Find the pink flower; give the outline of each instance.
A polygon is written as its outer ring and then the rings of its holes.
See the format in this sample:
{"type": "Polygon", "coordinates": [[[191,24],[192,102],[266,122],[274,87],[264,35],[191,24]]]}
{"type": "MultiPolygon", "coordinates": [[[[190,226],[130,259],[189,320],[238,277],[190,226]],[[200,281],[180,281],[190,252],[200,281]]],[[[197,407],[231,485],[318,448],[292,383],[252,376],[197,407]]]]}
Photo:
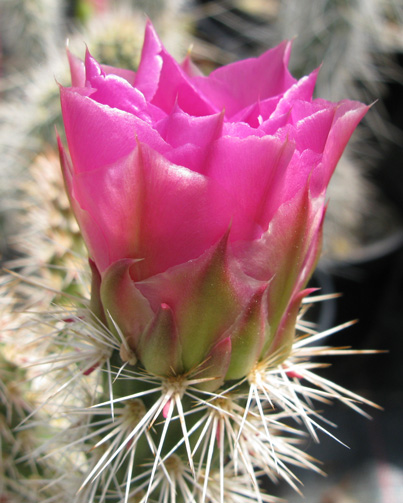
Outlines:
{"type": "Polygon", "coordinates": [[[206,77],[201,75],[188,58],[180,65],[165,51],[152,26],[148,23],[138,72],[101,66],[86,52],[85,64],[69,54],[73,87],[61,89],[61,102],[70,158],[60,146],[67,189],[93,263],[93,308],[115,331],[118,326],[144,367],[160,375],[199,369],[201,376],[217,378],[204,387],[218,387],[224,380],[244,377],[259,360],[270,357],[275,365],[287,358],[293,341],[297,314],[319,254],[326,188],[347,141],[368,107],[353,101],[334,103],[312,98],[317,72],[296,81],[287,69],[291,43],[285,42],[260,56],[220,68],[206,77]]]}

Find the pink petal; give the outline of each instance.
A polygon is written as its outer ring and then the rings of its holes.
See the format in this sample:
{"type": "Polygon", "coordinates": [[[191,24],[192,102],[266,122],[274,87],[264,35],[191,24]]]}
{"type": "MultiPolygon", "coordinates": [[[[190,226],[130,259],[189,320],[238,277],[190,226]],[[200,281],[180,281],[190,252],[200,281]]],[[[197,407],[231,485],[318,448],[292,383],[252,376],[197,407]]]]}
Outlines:
{"type": "Polygon", "coordinates": [[[302,269],[308,251],[312,242],[317,240],[324,213],[324,197],[312,198],[309,191],[309,180],[306,180],[306,185],[300,189],[293,199],[281,205],[273,217],[268,228],[259,239],[252,241],[239,241],[233,244],[234,253],[240,262],[242,268],[247,275],[264,282],[272,281],[281,283],[283,289],[285,282],[289,281],[294,284],[302,269]]]}
{"type": "MultiPolygon", "coordinates": [[[[352,101],[342,101],[338,103],[332,103],[322,100],[316,100],[311,103],[305,102],[296,102],[292,110],[292,119],[293,125],[289,125],[277,134],[282,137],[286,136],[294,140],[302,157],[311,158],[316,154],[321,156],[320,162],[313,163],[310,161],[312,171],[311,190],[313,195],[318,195],[327,187],[334,170],[355,128],[368,110],[368,106],[352,101]]],[[[289,179],[298,178],[296,170],[304,166],[304,161],[299,168],[296,163],[295,169],[290,169],[288,175],[289,179]]]]}
{"type": "Polygon", "coordinates": [[[199,68],[193,63],[191,59],[191,54],[189,50],[185,58],[180,65],[180,66],[187,76],[191,77],[198,76],[202,76],[203,74],[199,68]]]}
{"type": "Polygon", "coordinates": [[[329,134],[324,151],[322,161],[322,170],[324,177],[314,186],[312,183],[311,190],[315,193],[319,193],[327,187],[334,170],[350,138],[358,124],[367,112],[370,107],[360,103],[346,100],[340,102],[335,114],[334,124],[329,134]]]}
{"type": "Polygon", "coordinates": [[[101,67],[105,75],[115,75],[126,80],[127,82],[133,86],[135,81],[136,73],[137,72],[132,71],[132,70],[114,67],[107,65],[102,64],[101,67]]]}
{"type": "Polygon", "coordinates": [[[61,87],[61,103],[67,140],[75,172],[82,172],[94,170],[113,164],[120,158],[128,155],[135,148],[136,140],[143,141],[162,153],[170,149],[155,130],[147,123],[128,113],[99,104],[84,94],[92,93],[90,89],[65,88],[61,87]]]}
{"type": "Polygon", "coordinates": [[[203,172],[209,155],[211,145],[215,140],[221,136],[223,124],[223,114],[219,114],[201,117],[194,117],[187,114],[177,108],[174,112],[155,125],[162,138],[173,147],[172,151],[166,154],[168,160],[173,163],[184,166],[194,171],[203,172]]]}
{"type": "Polygon", "coordinates": [[[137,73],[135,82],[135,86],[143,93],[147,100],[167,113],[171,112],[176,103],[180,106],[180,108],[191,115],[199,116],[204,115],[210,115],[220,110],[213,107],[209,101],[203,98],[200,92],[194,87],[186,73],[165,49],[161,43],[151,23],[147,23],[145,37],[141,60],[137,73]]]}
{"type": "Polygon", "coordinates": [[[162,138],[174,148],[182,146],[185,144],[190,143],[204,148],[221,136],[223,121],[223,113],[218,113],[214,115],[199,117],[194,117],[183,112],[177,107],[171,114],[155,125],[162,138]]]}
{"type": "Polygon", "coordinates": [[[206,168],[205,174],[220,185],[224,191],[233,197],[234,205],[230,210],[232,215],[231,232],[230,237],[231,241],[239,239],[255,239],[267,228],[274,210],[272,206],[273,195],[282,185],[288,164],[292,156],[294,146],[288,142],[284,142],[272,137],[260,138],[253,136],[244,139],[223,137],[216,141],[212,148],[206,168]]]}
{"type": "Polygon", "coordinates": [[[298,102],[294,104],[292,112],[292,128],[290,125],[289,132],[297,143],[300,152],[308,149],[318,153],[323,153],[329,134],[335,120],[335,116],[338,105],[327,103],[323,107],[317,103],[298,102]]]}
{"type": "Polygon", "coordinates": [[[207,77],[193,77],[192,79],[195,84],[219,110],[225,107],[226,117],[230,118],[241,110],[259,101],[281,94],[296,82],[287,69],[291,46],[289,42],[285,41],[275,48],[266,52],[258,58],[249,59],[224,66],[214,71],[207,77]]]}
{"type": "MultiPolygon", "coordinates": [[[[289,112],[294,106],[295,102],[300,101],[311,102],[312,97],[319,72],[318,68],[309,75],[302,78],[293,84],[290,88],[286,90],[284,94],[279,101],[275,111],[276,116],[282,115],[289,112]]],[[[268,116],[264,117],[268,119],[268,116]]]]}
{"type": "Polygon", "coordinates": [[[305,186],[308,180],[312,181],[313,177],[321,176],[320,169],[320,164],[322,159],[322,155],[311,150],[304,150],[302,153],[297,150],[295,150],[292,158],[288,166],[283,185],[281,189],[277,193],[273,194],[273,200],[272,205],[277,208],[294,198],[301,189],[301,187],[305,186]]]}
{"type": "Polygon", "coordinates": [[[265,132],[258,128],[253,127],[245,122],[224,122],[223,127],[223,132],[222,136],[230,136],[240,138],[246,138],[249,136],[256,136],[261,137],[265,136],[265,132]]]}
{"type": "Polygon", "coordinates": [[[151,119],[147,111],[147,103],[142,93],[131,85],[124,79],[116,75],[106,75],[100,66],[87,50],[85,59],[86,75],[86,85],[95,90],[91,95],[91,99],[101,104],[105,105],[133,114],[142,119],[151,123],[151,119]]]}
{"type": "Polygon", "coordinates": [[[247,122],[254,127],[260,127],[264,130],[266,134],[273,134],[278,128],[283,126],[284,124],[279,123],[278,118],[283,117],[291,111],[296,101],[300,101],[310,102],[313,94],[319,70],[319,68],[309,75],[295,82],[290,88],[285,91],[283,95],[278,95],[263,100],[259,100],[249,107],[240,111],[231,118],[232,121],[242,121],[247,122]],[[273,128],[273,122],[277,125],[273,128]]]}
{"type": "Polygon", "coordinates": [[[107,239],[110,252],[109,262],[93,256],[101,271],[111,262],[128,257],[145,259],[136,264],[137,280],[163,271],[174,265],[197,257],[218,240],[229,226],[230,216],[227,210],[228,204],[222,191],[204,176],[179,166],[171,164],[164,158],[143,144],[137,147],[132,154],[106,167],[90,172],[83,172],[73,178],[74,194],[82,209],[88,212],[104,232],[107,239]]]}
{"type": "Polygon", "coordinates": [[[151,101],[153,98],[158,88],[163,61],[160,53],[162,49],[162,45],[153,27],[150,22],[148,22],[145,29],[145,34],[140,63],[136,73],[135,86],[145,97],[147,101],[151,101]]]}
{"type": "Polygon", "coordinates": [[[310,75],[299,80],[285,92],[283,96],[278,99],[274,110],[272,110],[272,106],[264,108],[260,105],[260,112],[262,119],[262,123],[259,128],[266,133],[264,134],[272,135],[276,134],[279,129],[284,127],[288,123],[296,122],[295,117],[291,114],[294,112],[294,108],[300,101],[308,103],[308,107],[311,100],[319,70],[314,70],[310,75]]]}
{"type": "Polygon", "coordinates": [[[264,120],[268,117],[274,112],[276,108],[280,98],[279,96],[275,96],[262,101],[259,101],[242,110],[230,118],[234,122],[240,121],[245,122],[255,128],[259,127],[264,120]]]}
{"type": "MultiPolygon", "coordinates": [[[[263,136],[265,134],[272,136],[277,136],[278,131],[282,128],[285,128],[290,122],[291,112],[288,112],[281,115],[276,115],[274,112],[271,117],[260,125],[259,130],[263,136]]],[[[286,136],[282,137],[286,139],[286,136]]]]}
{"type": "Polygon", "coordinates": [[[104,233],[90,213],[83,209],[77,201],[74,189],[74,174],[70,159],[65,151],[59,137],[58,144],[64,180],[72,209],[78,222],[86,245],[89,251],[89,255],[98,263],[108,264],[110,256],[109,244],[104,233]]]}
{"type": "Polygon", "coordinates": [[[288,138],[295,142],[297,150],[287,172],[287,193],[282,195],[284,201],[293,196],[300,185],[301,177],[306,177],[306,173],[310,171],[312,196],[317,196],[326,188],[343,151],[351,135],[359,122],[367,111],[368,107],[357,102],[345,101],[336,104],[320,100],[316,100],[312,103],[296,101],[291,112],[292,116],[288,125],[278,130],[276,136],[283,139],[288,138]]]}

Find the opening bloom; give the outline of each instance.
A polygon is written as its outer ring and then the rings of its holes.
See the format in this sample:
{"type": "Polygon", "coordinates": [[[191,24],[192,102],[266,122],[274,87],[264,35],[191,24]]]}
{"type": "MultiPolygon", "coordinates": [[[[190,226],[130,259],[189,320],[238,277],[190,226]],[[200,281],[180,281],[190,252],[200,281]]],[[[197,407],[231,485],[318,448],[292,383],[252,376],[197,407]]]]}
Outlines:
{"type": "Polygon", "coordinates": [[[368,107],[352,100],[335,103],[312,98],[317,71],[297,81],[287,69],[291,45],[286,41],[259,57],[221,67],[206,77],[201,74],[188,58],[180,65],[165,51],[152,26],[148,23],[138,72],[102,66],[87,52],[84,63],[69,54],[73,87],[61,87],[61,104],[70,156],[60,147],[64,176],[70,200],[89,251],[93,276],[92,309],[129,346],[131,362],[137,358],[148,372],[167,377],[197,371],[205,390],[215,390],[226,380],[244,378],[259,361],[270,359],[274,366],[282,363],[290,353],[294,337],[297,314],[319,254],[327,185],[347,142],[368,107]]]}

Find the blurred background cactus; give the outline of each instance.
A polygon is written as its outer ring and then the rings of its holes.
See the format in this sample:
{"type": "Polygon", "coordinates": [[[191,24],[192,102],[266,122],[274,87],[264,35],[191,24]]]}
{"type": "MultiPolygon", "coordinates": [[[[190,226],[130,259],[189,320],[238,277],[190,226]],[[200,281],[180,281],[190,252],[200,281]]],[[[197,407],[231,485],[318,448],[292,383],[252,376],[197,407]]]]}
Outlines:
{"type": "MultiPolygon", "coordinates": [[[[52,419],[54,395],[59,385],[52,384],[55,375],[71,373],[70,342],[55,336],[58,326],[56,311],[74,323],[79,322],[79,312],[70,308],[71,303],[88,295],[90,287],[84,246],[64,192],[55,141],[55,127],[63,135],[57,82],[68,83],[68,70],[64,44],[68,38],[70,50],[82,57],[85,41],[94,56],[105,64],[136,69],[141,47],[146,14],[152,19],[169,51],[181,59],[191,45],[193,58],[207,72],[222,64],[258,54],[283,39],[297,37],[290,66],[297,78],[323,63],[316,92],[330,101],[345,97],[375,103],[339,165],[329,191],[330,203],[325,230],[325,253],[317,280],[325,291],[327,287],[347,292],[341,313],[327,309],[324,323],[328,328],[337,317],[363,317],[361,332],[353,331],[353,346],[391,348],[391,357],[378,357],[376,364],[390,368],[386,374],[377,369],[377,383],[366,366],[361,367],[359,381],[355,362],[334,373],[341,382],[351,380],[366,393],[379,391],[391,412],[374,425],[392,432],[403,380],[394,356],[400,353],[403,321],[401,312],[403,269],[403,230],[402,119],[403,5],[393,0],[304,0],[224,0],[220,1],[140,0],[1,0],[0,9],[0,251],[2,264],[28,279],[28,283],[4,272],[1,280],[0,317],[0,502],[88,501],[91,495],[85,490],[78,499],[72,491],[82,474],[77,467],[86,462],[60,453],[57,463],[33,463],[31,453],[63,430],[63,419],[50,420],[54,432],[47,431],[40,414],[52,419]],[[49,317],[37,324],[26,312],[48,312],[49,317]],[[50,354],[58,353],[61,359],[51,364],[46,358],[50,354]],[[37,409],[27,428],[25,418],[37,409]],[[30,366],[35,359],[42,365],[30,366]]],[[[335,480],[335,488],[323,487],[323,499],[307,487],[308,500],[341,503],[357,497],[357,489],[344,490],[335,480]]],[[[402,468],[402,459],[389,450],[387,433],[378,432],[375,441],[387,443],[385,465],[402,468]]],[[[75,389],[83,407],[92,400],[91,386],[99,385],[94,374],[87,388],[75,389]]],[[[325,444],[319,456],[330,464],[344,455],[325,444]]],[[[381,503],[383,489],[378,487],[365,501],[381,503]]],[[[82,420],[77,413],[71,433],[79,435],[82,420]]],[[[398,471],[396,487],[402,487],[402,471],[398,471]]],[[[347,334],[340,344],[352,345],[347,334]]],[[[285,491],[290,501],[300,500],[285,491]]],[[[80,371],[87,372],[82,359],[80,371]]]]}

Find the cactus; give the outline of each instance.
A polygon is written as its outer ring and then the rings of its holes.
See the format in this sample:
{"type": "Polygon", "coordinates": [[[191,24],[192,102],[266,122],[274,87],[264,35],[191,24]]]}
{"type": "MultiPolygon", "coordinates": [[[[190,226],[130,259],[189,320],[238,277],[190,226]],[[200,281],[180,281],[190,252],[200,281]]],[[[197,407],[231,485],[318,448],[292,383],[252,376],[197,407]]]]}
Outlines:
{"type": "MultiPolygon", "coordinates": [[[[321,473],[318,463],[304,451],[307,434],[318,441],[317,431],[326,431],[326,423],[316,405],[336,399],[365,415],[362,405],[375,406],[371,402],[330,382],[315,372],[323,367],[326,356],[345,355],[354,351],[329,347],[323,340],[349,324],[319,333],[303,318],[308,306],[327,298],[307,296],[297,317],[295,341],[287,356],[275,354],[252,365],[245,377],[228,380],[216,387],[212,376],[201,365],[182,374],[160,375],[150,364],[145,369],[110,313],[97,311],[91,292],[91,269],[87,262],[84,244],[64,193],[55,149],[48,146],[55,122],[61,132],[57,91],[52,74],[64,83],[67,70],[59,43],[56,59],[46,51],[41,41],[42,67],[38,70],[33,63],[15,88],[7,79],[6,95],[8,99],[16,89],[20,100],[1,104],[0,117],[14,132],[12,149],[5,128],[1,137],[4,180],[2,195],[18,186],[18,200],[3,197],[8,209],[15,205],[19,215],[6,223],[7,244],[18,257],[11,266],[19,272],[4,273],[1,280],[6,291],[1,303],[0,364],[0,455],[0,498],[8,502],[77,503],[107,502],[142,503],[219,503],[276,502],[276,498],[263,492],[261,486],[265,476],[271,480],[270,490],[275,493],[274,483],[283,479],[296,490],[300,490],[292,467],[301,467],[321,473]]],[[[138,13],[126,10],[116,13],[114,19],[90,19],[70,41],[70,48],[79,47],[81,39],[86,39],[94,54],[106,64],[136,68],[140,51],[139,29],[131,29],[132,24],[143,25],[138,13]]],[[[172,45],[186,47],[189,36],[179,29],[172,37],[172,45]]],[[[161,14],[161,25],[169,38],[168,23],[161,14]]]]}

